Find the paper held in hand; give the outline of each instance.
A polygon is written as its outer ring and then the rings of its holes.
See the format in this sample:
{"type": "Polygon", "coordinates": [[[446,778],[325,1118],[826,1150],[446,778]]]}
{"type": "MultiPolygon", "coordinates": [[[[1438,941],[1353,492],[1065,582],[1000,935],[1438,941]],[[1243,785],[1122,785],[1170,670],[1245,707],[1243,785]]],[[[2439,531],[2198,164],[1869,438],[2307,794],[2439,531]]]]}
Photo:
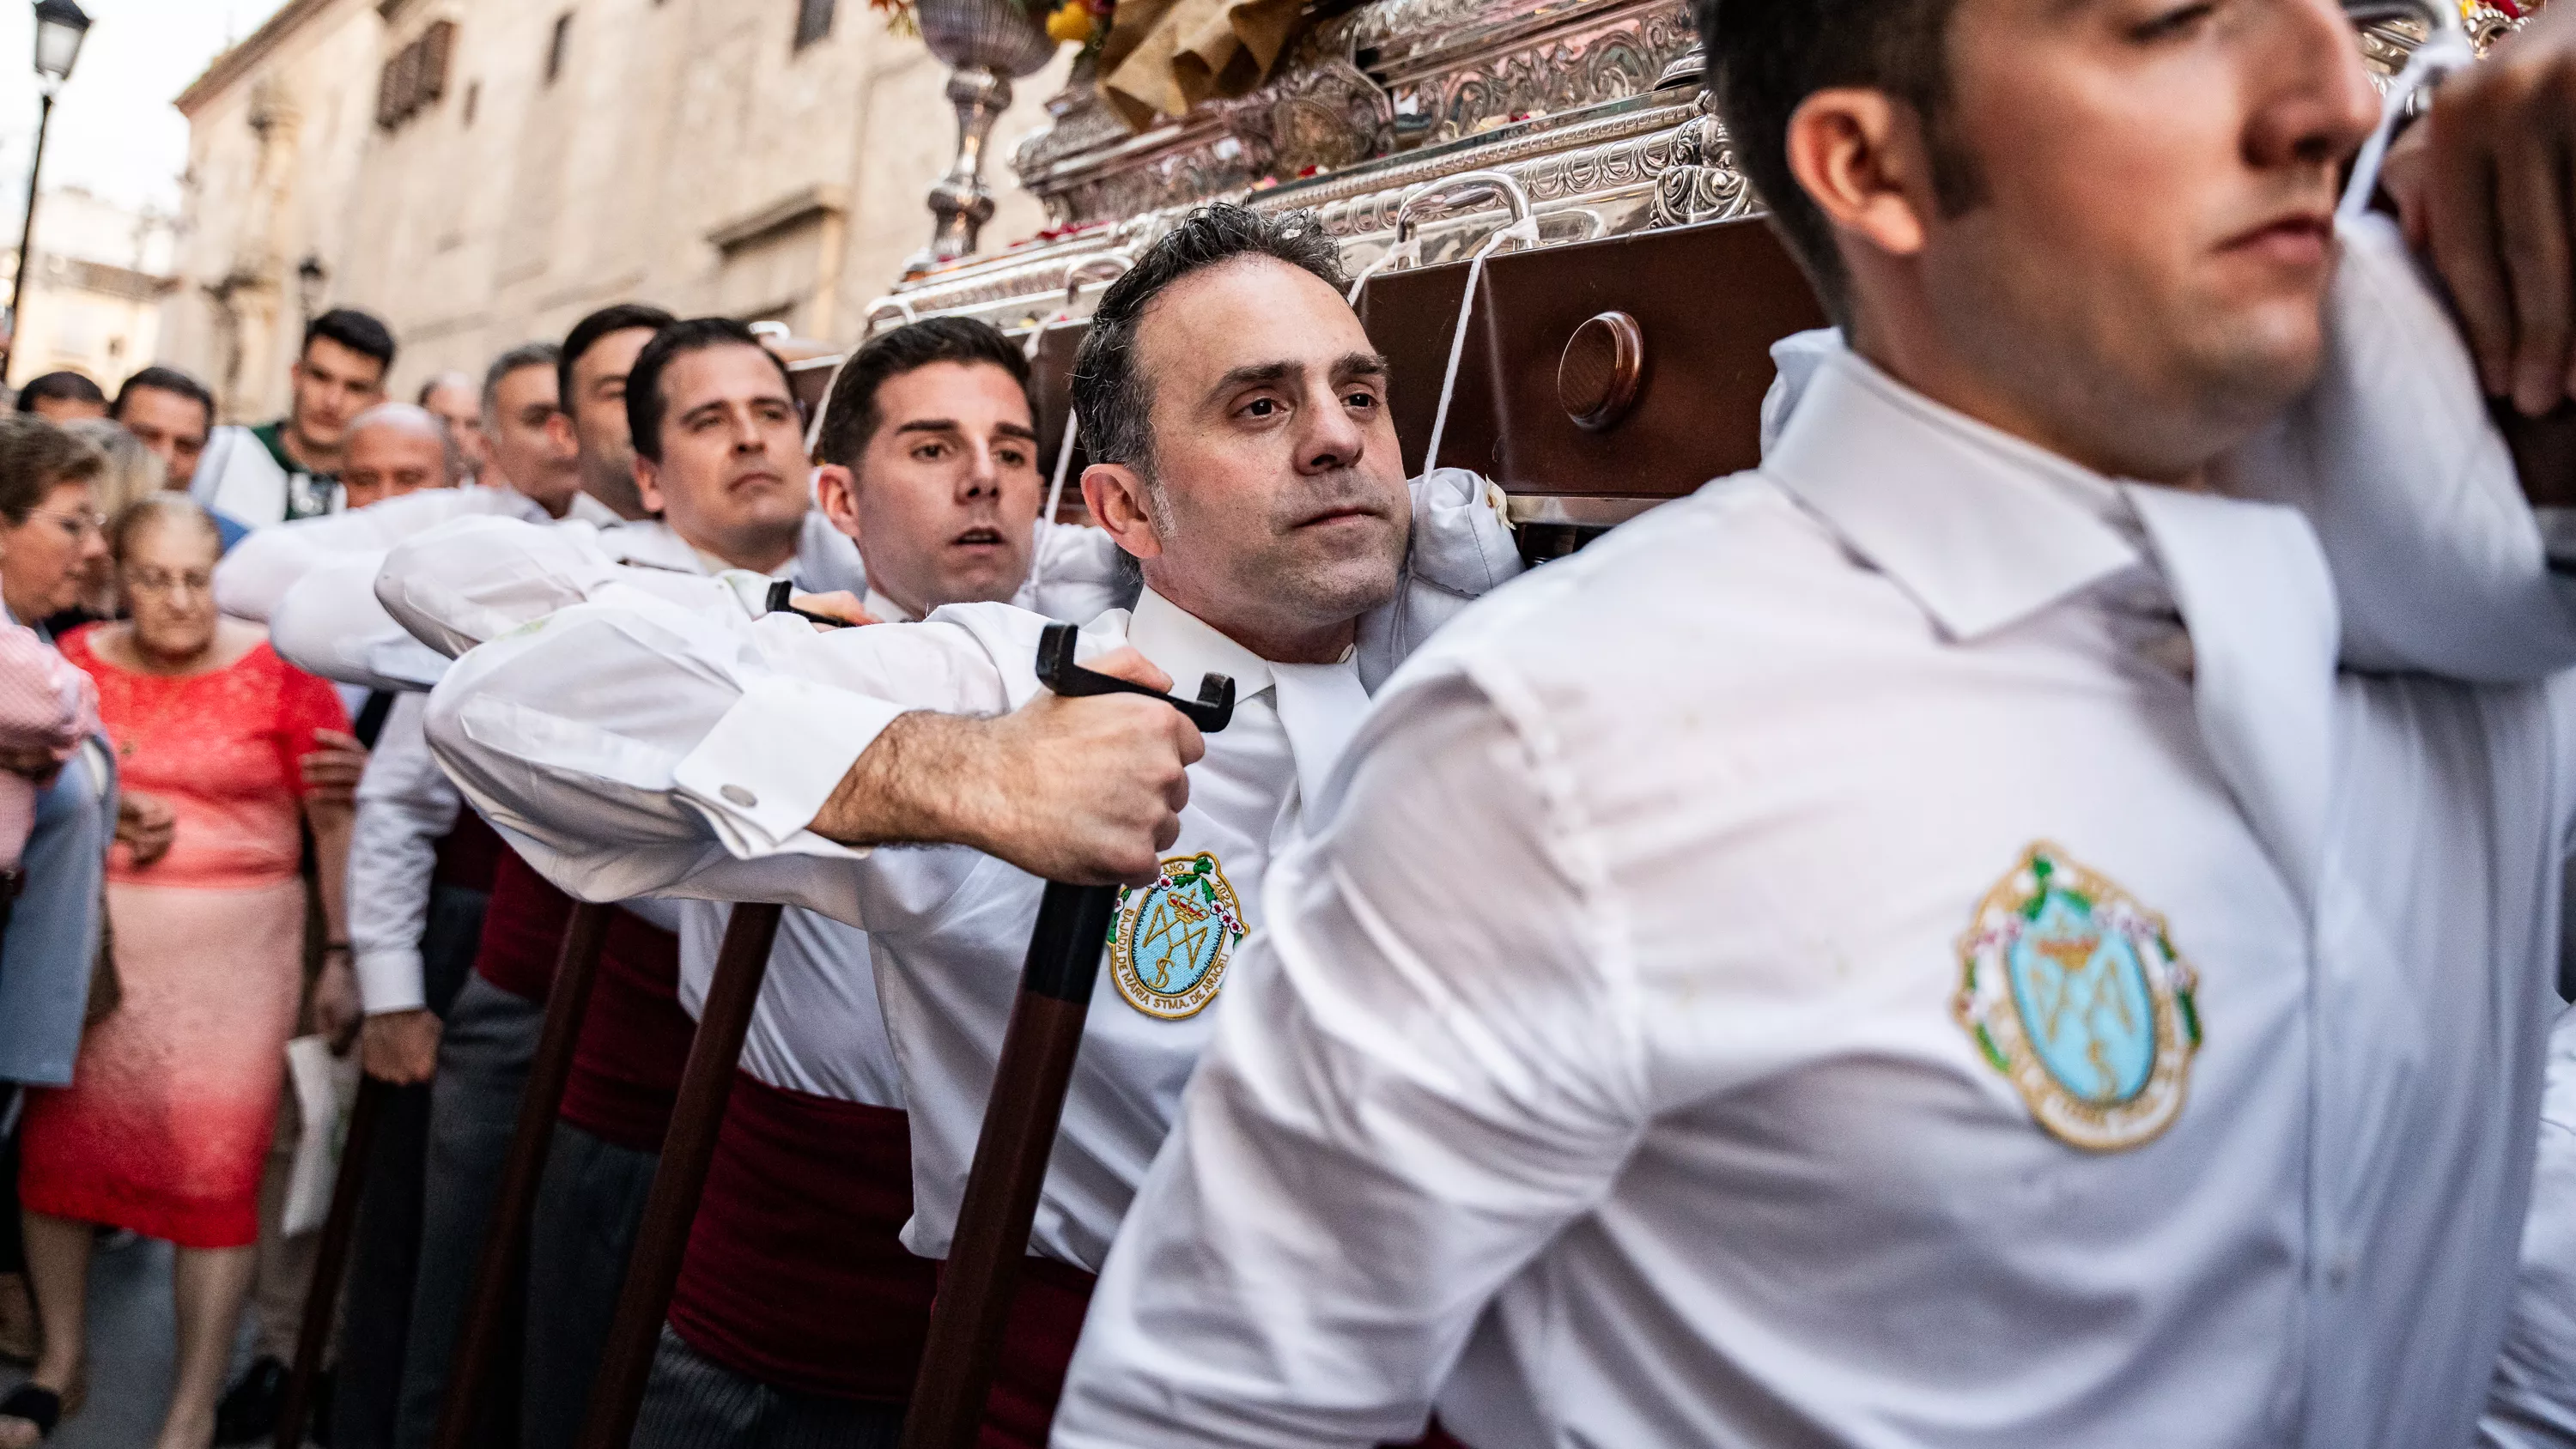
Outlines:
{"type": "Polygon", "coordinates": [[[307,1035],[286,1043],[289,1085],[297,1099],[301,1129],[291,1167],[281,1224],[284,1235],[291,1238],[320,1229],[327,1217],[351,1107],[357,1091],[360,1072],[356,1056],[335,1057],[325,1036],[307,1035]]]}

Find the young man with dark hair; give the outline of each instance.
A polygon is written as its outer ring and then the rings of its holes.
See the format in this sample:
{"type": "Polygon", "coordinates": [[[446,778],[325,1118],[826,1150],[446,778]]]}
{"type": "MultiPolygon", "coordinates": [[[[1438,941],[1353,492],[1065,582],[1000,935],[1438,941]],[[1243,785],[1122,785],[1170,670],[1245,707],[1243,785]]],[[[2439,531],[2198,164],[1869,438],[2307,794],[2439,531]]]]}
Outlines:
{"type": "Polygon", "coordinates": [[[212,393],[193,377],[175,368],[155,364],[138,371],[123,382],[107,414],[165,462],[165,486],[175,491],[189,491],[215,424],[216,404],[212,393]]]}
{"type": "MultiPolygon", "coordinates": [[[[754,1449],[865,1442],[896,1424],[916,1367],[933,1284],[932,1265],[904,1250],[899,1234],[911,1210],[909,1135],[901,1079],[867,962],[866,936],[824,915],[793,908],[782,920],[637,1427],[637,1443],[651,1446],[722,1442],[754,1449]]],[[[1091,529],[1032,529],[1042,489],[1023,352],[982,321],[941,319],[902,325],[867,341],[845,361],[825,404],[816,469],[823,513],[859,543],[868,578],[863,613],[878,620],[912,620],[945,605],[1013,599],[1052,617],[1087,618],[1107,607],[1116,582],[1105,537],[1091,529]],[[1030,576],[1033,545],[1046,555],[1043,582],[1030,576]]],[[[682,902],[683,1002],[704,998],[728,907],[682,902]]]]}
{"type": "Polygon", "coordinates": [[[638,303],[619,303],[584,316],[566,336],[558,364],[559,416],[550,426],[575,447],[582,462],[584,489],[623,519],[633,521],[651,516],[636,490],[633,447],[624,400],[628,374],[637,356],[655,333],[678,319],[660,308],[638,303]]]}
{"type": "MultiPolygon", "coordinates": [[[[2304,428],[2328,495],[2367,478],[2356,432],[2455,440],[2402,488],[2516,508],[2498,546],[2539,570],[2540,544],[2441,312],[2379,229],[2334,226],[2338,182],[2378,111],[2345,15],[2328,0],[1709,0],[1700,23],[1729,135],[1842,327],[1759,469],[1670,504],[1486,606],[1418,656],[1369,721],[1271,885],[1275,915],[1106,1272],[1058,1426],[1059,1446],[1364,1446],[1430,1406],[1477,1445],[2468,1444],[2496,1365],[2528,1187],[2575,744],[2562,682],[2478,685],[2337,666],[2420,562],[2342,573],[2311,513],[2232,496],[2275,428],[2304,428]],[[2311,412],[2319,395],[2382,363],[2410,381],[2380,414],[2311,412]]],[[[2495,629],[2564,632],[2564,609],[2539,577],[2527,612],[2495,629]]],[[[2565,107],[2536,103],[2510,133],[2555,155],[2565,107]]],[[[2556,208],[2504,250],[2569,254],[2556,208]]],[[[2565,42],[2546,14],[2521,44],[2565,42]]]]}
{"type": "Polygon", "coordinates": [[[382,322],[364,312],[343,308],[325,312],[307,324],[298,358],[290,368],[291,408],[287,417],[256,427],[216,428],[190,490],[201,504],[256,527],[336,512],[341,506],[338,477],[348,424],[358,414],[384,400],[384,381],[396,354],[395,340],[382,322]]]}
{"type": "MultiPolygon", "coordinates": [[[[640,309],[612,309],[577,326],[564,361],[593,416],[579,428],[588,485],[602,477],[597,445],[626,449],[636,506],[664,515],[605,529],[530,530],[506,518],[470,518],[424,534],[411,545],[436,551],[442,540],[459,539],[483,578],[539,585],[560,562],[577,568],[643,562],[665,581],[731,570],[796,579],[821,592],[864,589],[856,550],[812,510],[799,421],[781,367],[740,324],[708,318],[643,332],[640,309]],[[538,541],[524,561],[480,540],[532,533],[538,541]],[[611,430],[598,415],[614,407],[620,424],[611,430]]],[[[678,912],[663,903],[638,903],[611,928],[549,1150],[530,1240],[522,1443],[568,1447],[577,1432],[694,1027],[679,1002],[678,912]]],[[[557,940],[570,902],[509,858],[501,863],[484,953],[491,980],[470,982],[451,1016],[472,1020],[481,1053],[474,1096],[486,1101],[502,1076],[523,1077],[554,952],[534,939],[557,940]]],[[[415,1322],[415,1346],[405,1370],[403,1443],[433,1423],[458,1304],[447,1303],[442,1323],[415,1322]]],[[[489,1202],[488,1180],[475,1182],[475,1198],[489,1202]]]]}
{"type": "MultiPolygon", "coordinates": [[[[985,1443],[1041,1445],[1089,1285],[1209,1030],[1241,931],[1261,916],[1260,878],[1386,673],[1418,633],[1518,564],[1478,478],[1447,471],[1408,489],[1383,398],[1384,366],[1341,294],[1342,278],[1312,216],[1273,218],[1217,206],[1188,217],[1102,298],[1099,335],[1130,350],[1150,415],[1137,450],[1093,463],[1082,485],[1110,543],[1142,560],[1143,597],[1094,618],[1082,646],[1092,665],[1161,686],[1221,671],[1238,685],[1234,722],[1204,742],[1168,705],[1047,696],[1033,674],[1044,615],[997,601],[950,605],[925,620],[823,634],[639,574],[464,657],[431,700],[431,741],[468,795],[509,819],[532,863],[584,895],[677,887],[713,898],[786,900],[865,930],[908,1114],[914,1202],[903,1242],[925,1257],[945,1256],[1043,878],[1132,885],[1053,1158],[985,1443]],[[668,776],[613,785],[588,749],[535,760],[533,728],[573,697],[596,741],[669,762],[668,776]],[[545,702],[529,691],[540,671],[557,671],[545,702]],[[952,848],[865,851],[898,840],[952,848]],[[615,700],[654,701],[653,720],[615,700]]],[[[878,426],[854,455],[839,410],[823,426],[862,511],[897,466],[945,475],[956,514],[925,513],[909,587],[959,587],[1000,599],[981,525],[1031,519],[1038,486],[1011,368],[974,359],[926,364],[878,388],[878,426]],[[962,445],[1012,460],[986,482],[953,458],[962,445]]],[[[900,1394],[911,1363],[880,1352],[870,1364],[881,1393],[900,1394]]],[[[459,630],[422,610],[415,632],[456,643],[459,630]]],[[[720,1421],[675,1417],[690,1434],[720,1421]]]]}
{"type": "Polygon", "coordinates": [[[82,374],[70,371],[57,371],[40,375],[23,385],[18,392],[17,410],[57,423],[109,416],[108,400],[96,382],[82,374]]]}

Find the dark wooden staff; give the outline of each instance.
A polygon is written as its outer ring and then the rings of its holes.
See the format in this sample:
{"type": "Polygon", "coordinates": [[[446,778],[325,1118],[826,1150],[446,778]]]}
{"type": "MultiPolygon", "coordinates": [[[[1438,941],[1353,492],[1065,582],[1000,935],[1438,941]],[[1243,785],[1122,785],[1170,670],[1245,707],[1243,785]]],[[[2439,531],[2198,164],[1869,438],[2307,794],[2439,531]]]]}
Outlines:
{"type": "Polygon", "coordinates": [[[503,1347],[517,1339],[513,1329],[524,1305],[518,1298],[535,1202],[554,1124],[565,1091],[614,905],[578,902],[569,914],[547,1000],[546,1016],[523,1091],[510,1147],[478,1254],[471,1296],[451,1359],[434,1440],[435,1449],[466,1449],[487,1439],[481,1431],[493,1414],[509,1407],[487,1403],[503,1347]]]}
{"type": "Polygon", "coordinates": [[[631,1439],[665,1315],[682,1263],[690,1228],[709,1168],[748,1028],[761,988],[783,908],[775,903],[743,903],[732,911],[678,1091],[671,1120],[591,1394],[580,1444],[586,1449],[625,1449],[631,1439]]]}
{"type": "Polygon", "coordinates": [[[274,1442],[276,1449],[301,1449],[314,1387],[331,1334],[353,1239],[361,1191],[377,1125],[395,1086],[372,1076],[363,1076],[352,1105],[334,1180],[333,1194],[309,1282],[294,1359],[283,1393],[274,1442]]]}
{"type": "MultiPolygon", "coordinates": [[[[1118,893],[1117,888],[1046,883],[947,1260],[941,1276],[901,1443],[902,1449],[971,1449],[977,1440],[1074,1065],[1118,893]]],[[[1047,627],[1039,651],[1039,678],[1060,696],[1135,693],[1166,700],[1208,734],[1224,729],[1234,709],[1234,681],[1209,673],[1194,703],[1078,667],[1072,660],[1078,634],[1072,625],[1047,627]]]]}

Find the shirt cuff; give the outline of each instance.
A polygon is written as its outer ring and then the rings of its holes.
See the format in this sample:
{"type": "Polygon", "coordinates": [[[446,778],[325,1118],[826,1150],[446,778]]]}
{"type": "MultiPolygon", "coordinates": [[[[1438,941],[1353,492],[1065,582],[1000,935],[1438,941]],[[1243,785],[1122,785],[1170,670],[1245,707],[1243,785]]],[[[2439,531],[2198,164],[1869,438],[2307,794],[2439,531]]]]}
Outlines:
{"type": "Polygon", "coordinates": [[[416,949],[376,948],[358,951],[354,958],[354,971],[364,1014],[371,1015],[426,1008],[423,955],[416,949]]]}
{"type": "Polygon", "coordinates": [[[824,843],[805,832],[853,764],[891,721],[909,710],[884,700],[784,676],[756,679],[673,773],[678,793],[708,819],[728,852],[744,860],[779,853],[793,846],[804,852],[824,843]]]}

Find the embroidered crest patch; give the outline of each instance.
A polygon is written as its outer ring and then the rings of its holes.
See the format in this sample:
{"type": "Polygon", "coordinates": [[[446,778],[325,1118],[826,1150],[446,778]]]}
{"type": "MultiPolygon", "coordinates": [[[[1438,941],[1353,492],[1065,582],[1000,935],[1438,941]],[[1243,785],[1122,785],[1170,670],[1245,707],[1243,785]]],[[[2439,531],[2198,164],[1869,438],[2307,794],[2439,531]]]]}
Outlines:
{"type": "Polygon", "coordinates": [[[1988,1062],[2013,1082],[2035,1119],[2047,1132],[2080,1149],[2107,1153],[2141,1146],[2169,1127],[2183,1107],[2191,1058],[2201,1043],[2193,969],[2175,953],[2163,920],[2052,844],[2041,842],[1987,895],[1958,945],[1963,973],[1952,1011],[1988,1062]]]}
{"type": "Polygon", "coordinates": [[[1163,859],[1160,879],[1148,888],[1124,890],[1108,944],[1111,973],[1122,996],[1140,1012],[1166,1019],[1184,1019],[1202,1010],[1216,996],[1233,949],[1246,933],[1239,902],[1215,855],[1206,852],[1163,859]]]}

